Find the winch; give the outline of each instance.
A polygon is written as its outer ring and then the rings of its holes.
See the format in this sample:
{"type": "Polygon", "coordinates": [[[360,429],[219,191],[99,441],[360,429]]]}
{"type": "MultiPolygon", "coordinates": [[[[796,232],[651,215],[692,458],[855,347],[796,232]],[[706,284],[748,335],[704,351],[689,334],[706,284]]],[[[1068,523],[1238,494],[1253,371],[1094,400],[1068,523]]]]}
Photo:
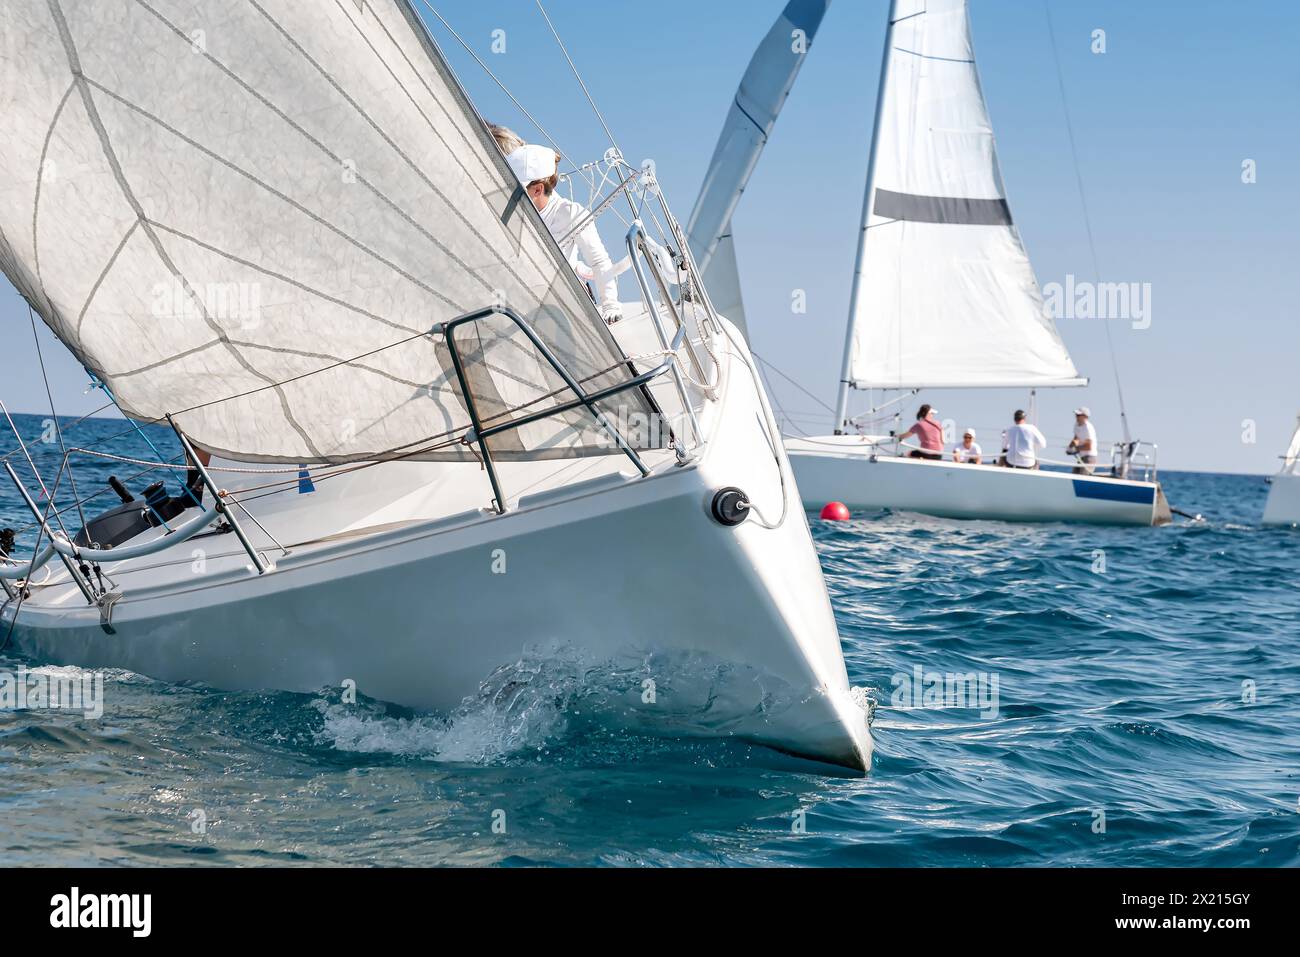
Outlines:
{"type": "Polygon", "coordinates": [[[108,483],[121,500],[121,504],[88,520],[85,526],[76,533],[73,542],[81,547],[112,548],[168,521],[178,515],[192,503],[186,496],[172,497],[161,480],[152,484],[143,491],[143,500],[137,499],[116,476],[110,476],[108,483]]]}

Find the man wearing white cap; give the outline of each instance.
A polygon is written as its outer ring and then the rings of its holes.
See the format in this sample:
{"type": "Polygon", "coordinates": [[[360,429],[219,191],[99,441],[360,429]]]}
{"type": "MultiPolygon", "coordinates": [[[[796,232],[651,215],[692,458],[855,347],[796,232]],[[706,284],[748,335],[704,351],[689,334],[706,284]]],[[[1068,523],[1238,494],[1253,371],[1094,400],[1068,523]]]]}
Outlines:
{"type": "Polygon", "coordinates": [[[1076,421],[1074,428],[1074,438],[1066,450],[1067,454],[1075,455],[1079,463],[1072,469],[1075,474],[1093,475],[1097,458],[1097,437],[1095,428],[1090,420],[1090,409],[1085,406],[1074,410],[1076,421]]]}
{"type": "Polygon", "coordinates": [[[952,456],[955,462],[979,465],[982,461],[982,448],[975,442],[976,434],[974,428],[969,428],[964,431],[962,441],[953,448],[952,456]]]}
{"type": "Polygon", "coordinates": [[[580,255],[593,273],[600,313],[607,323],[617,322],[622,316],[616,277],[611,259],[601,240],[593,218],[585,207],[554,192],[558,184],[557,155],[551,148],[536,144],[525,144],[509,153],[507,161],[555,239],[561,243],[561,250],[572,267],[577,267],[580,255]],[[574,232],[574,226],[585,219],[587,224],[574,232]]]}

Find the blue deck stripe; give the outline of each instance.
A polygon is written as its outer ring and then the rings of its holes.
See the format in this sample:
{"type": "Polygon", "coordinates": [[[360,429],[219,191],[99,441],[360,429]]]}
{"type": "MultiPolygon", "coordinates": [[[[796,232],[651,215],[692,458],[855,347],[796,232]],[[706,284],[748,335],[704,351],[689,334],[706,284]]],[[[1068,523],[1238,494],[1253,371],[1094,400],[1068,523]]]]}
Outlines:
{"type": "Polygon", "coordinates": [[[1075,497],[1122,502],[1145,505],[1154,505],[1155,489],[1151,487],[1127,485],[1107,480],[1091,480],[1073,479],[1075,497]]]}

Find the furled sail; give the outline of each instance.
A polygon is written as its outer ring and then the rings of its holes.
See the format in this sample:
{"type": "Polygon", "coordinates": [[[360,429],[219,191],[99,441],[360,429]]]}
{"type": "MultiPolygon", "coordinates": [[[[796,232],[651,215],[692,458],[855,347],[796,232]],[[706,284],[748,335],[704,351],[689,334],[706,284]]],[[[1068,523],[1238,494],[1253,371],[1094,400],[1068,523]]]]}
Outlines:
{"type": "Polygon", "coordinates": [[[996,156],[993,132],[976,70],[966,0],[894,0],[886,55],[851,311],[847,379],[857,388],[976,387],[1030,387],[1084,385],[1044,305],[1034,273],[1010,212],[996,156]]]}
{"type": "MultiPolygon", "coordinates": [[[[199,446],[240,459],[303,462],[367,459],[391,451],[420,452],[438,437],[459,437],[471,422],[443,335],[428,332],[436,323],[495,304],[509,306],[529,321],[556,356],[591,391],[627,379],[626,361],[406,0],[94,0],[9,0],[0,11],[5,136],[0,139],[0,266],[53,330],[133,417],[152,420],[170,412],[199,446]]],[[[511,322],[499,317],[459,327],[457,342],[478,417],[495,425],[572,399],[562,380],[511,322]]],[[[617,451],[584,410],[536,421],[492,440],[497,455],[562,456],[617,451]]],[[[607,401],[635,412],[649,411],[638,390],[607,401]]]]}
{"type": "Polygon", "coordinates": [[[745,331],[745,321],[731,226],[732,217],[815,36],[831,0],[790,0],[752,57],[728,113],[700,192],[688,222],[688,239],[714,308],[745,331]]]}

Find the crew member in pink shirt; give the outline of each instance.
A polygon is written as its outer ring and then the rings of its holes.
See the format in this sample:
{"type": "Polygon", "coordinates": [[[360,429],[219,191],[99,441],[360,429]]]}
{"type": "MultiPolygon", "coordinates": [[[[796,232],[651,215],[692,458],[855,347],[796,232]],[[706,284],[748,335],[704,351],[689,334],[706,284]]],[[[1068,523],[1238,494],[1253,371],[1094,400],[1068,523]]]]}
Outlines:
{"type": "Polygon", "coordinates": [[[917,435],[921,448],[912,450],[909,457],[937,460],[942,460],[942,430],[936,411],[927,403],[920,406],[916,416],[917,420],[908,430],[895,437],[900,441],[912,435],[917,435]]]}

